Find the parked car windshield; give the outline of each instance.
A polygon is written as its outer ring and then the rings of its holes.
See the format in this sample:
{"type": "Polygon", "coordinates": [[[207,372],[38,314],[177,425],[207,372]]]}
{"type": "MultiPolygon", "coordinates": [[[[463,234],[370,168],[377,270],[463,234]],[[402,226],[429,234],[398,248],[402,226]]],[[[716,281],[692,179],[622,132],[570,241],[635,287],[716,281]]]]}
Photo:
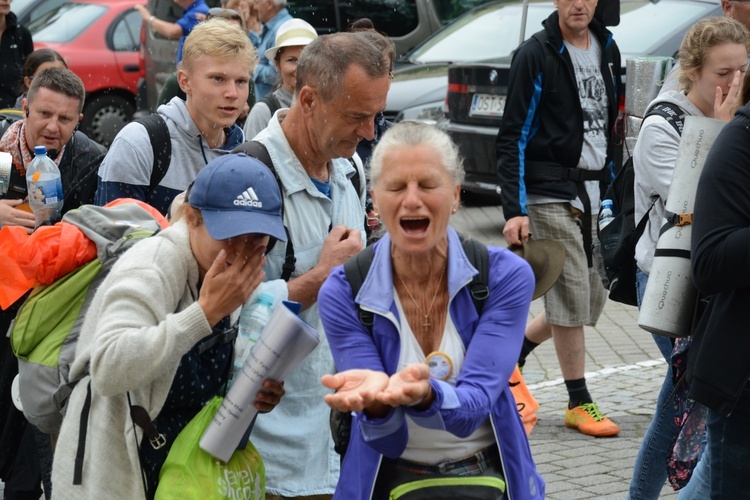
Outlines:
{"type": "Polygon", "coordinates": [[[66,3],[46,15],[35,20],[27,26],[35,42],[56,43],[66,43],[72,41],[103,15],[107,12],[107,7],[100,5],[77,3],[66,3]]]}
{"type": "MultiPolygon", "coordinates": [[[[503,3],[491,4],[466,14],[445,28],[414,50],[408,57],[409,61],[417,63],[450,62],[472,62],[508,56],[516,49],[519,43],[522,8],[522,2],[509,4],[503,3]],[[499,25],[505,29],[498,29],[499,25]]],[[[547,18],[554,7],[552,3],[546,2],[542,4],[529,4],[527,19],[526,38],[540,29],[542,21],[547,18]]]]}
{"type": "MultiPolygon", "coordinates": [[[[477,62],[510,56],[519,44],[522,9],[522,2],[505,3],[501,2],[481,7],[456,20],[417,48],[407,58],[412,63],[459,62],[477,62]]],[[[688,26],[697,19],[705,16],[707,11],[716,8],[715,4],[707,2],[681,2],[677,9],[674,2],[664,1],[653,3],[646,1],[622,2],[621,24],[610,28],[622,54],[647,54],[677,27],[688,26]],[[665,19],[669,19],[669,23],[665,24],[665,19]]],[[[554,9],[554,5],[547,1],[529,4],[525,35],[526,39],[541,28],[541,23],[554,9]]]]}
{"type": "Polygon", "coordinates": [[[674,30],[678,27],[688,26],[705,15],[705,12],[716,7],[716,5],[709,3],[680,2],[678,9],[674,2],[660,2],[654,3],[646,2],[626,12],[623,3],[623,11],[620,24],[609,28],[621,52],[625,54],[649,54],[656,45],[674,30]],[[669,23],[665,23],[665,19],[669,19],[669,23]]]}
{"type": "Polygon", "coordinates": [[[19,15],[35,0],[13,0],[11,8],[11,11],[18,15],[19,15]]]}

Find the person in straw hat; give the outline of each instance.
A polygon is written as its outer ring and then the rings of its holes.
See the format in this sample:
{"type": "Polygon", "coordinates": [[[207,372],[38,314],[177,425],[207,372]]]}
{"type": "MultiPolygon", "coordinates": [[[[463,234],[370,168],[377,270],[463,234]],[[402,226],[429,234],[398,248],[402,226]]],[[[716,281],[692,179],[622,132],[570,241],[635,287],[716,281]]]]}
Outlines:
{"type": "Polygon", "coordinates": [[[267,126],[270,119],[277,109],[290,108],[296,84],[296,75],[297,65],[303,48],[319,36],[309,23],[301,19],[293,18],[281,25],[277,33],[275,45],[266,51],[265,55],[268,60],[273,62],[279,75],[279,83],[276,89],[258,101],[252,108],[244,124],[244,132],[247,139],[252,139],[267,126]]]}

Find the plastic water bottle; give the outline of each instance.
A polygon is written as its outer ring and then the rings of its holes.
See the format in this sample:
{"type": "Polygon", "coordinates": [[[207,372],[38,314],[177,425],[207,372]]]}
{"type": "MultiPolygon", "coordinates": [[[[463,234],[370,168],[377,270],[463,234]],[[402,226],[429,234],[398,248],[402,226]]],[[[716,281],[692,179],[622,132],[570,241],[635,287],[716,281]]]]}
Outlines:
{"type": "Polygon", "coordinates": [[[601,210],[599,216],[599,223],[598,221],[600,231],[606,227],[614,219],[613,206],[613,201],[608,199],[604,199],[601,204],[601,210]]]}
{"type": "Polygon", "coordinates": [[[60,220],[63,203],[63,192],[60,172],[56,164],[46,155],[46,146],[36,146],[34,150],[35,156],[26,172],[26,180],[30,206],[35,216],[36,226],[51,225],[60,220]]]}
{"type": "Polygon", "coordinates": [[[263,291],[254,302],[245,304],[242,308],[239,320],[239,330],[235,346],[236,354],[234,364],[234,373],[240,370],[248,357],[251,350],[271,316],[271,309],[274,299],[274,295],[263,291]]]}

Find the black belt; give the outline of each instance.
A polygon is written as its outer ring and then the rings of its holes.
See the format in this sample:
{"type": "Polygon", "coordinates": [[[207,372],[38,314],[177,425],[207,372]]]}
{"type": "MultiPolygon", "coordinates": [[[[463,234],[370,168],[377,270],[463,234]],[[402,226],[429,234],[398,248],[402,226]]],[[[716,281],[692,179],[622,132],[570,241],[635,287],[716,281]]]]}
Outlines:
{"type": "Polygon", "coordinates": [[[592,218],[591,203],[585,187],[585,181],[611,182],[612,177],[610,169],[606,167],[600,170],[587,170],[576,168],[569,168],[553,162],[526,161],[527,168],[525,176],[526,180],[543,181],[557,181],[564,180],[576,183],[577,194],[584,207],[584,214],[581,221],[581,229],[588,267],[593,267],[593,259],[592,248],[593,244],[591,220],[592,218]]]}
{"type": "Polygon", "coordinates": [[[446,461],[435,464],[425,464],[404,459],[397,459],[393,460],[384,458],[384,461],[389,463],[393,466],[410,473],[424,475],[458,476],[467,475],[475,475],[480,474],[488,468],[488,464],[495,462],[499,463],[499,454],[497,446],[493,445],[465,458],[453,461],[446,461]]]}
{"type": "Polygon", "coordinates": [[[592,181],[608,182],[612,179],[610,171],[606,167],[600,170],[588,170],[576,168],[565,167],[557,163],[552,162],[532,161],[526,161],[525,180],[544,181],[553,181],[566,180],[577,183],[591,180],[592,181]]]}

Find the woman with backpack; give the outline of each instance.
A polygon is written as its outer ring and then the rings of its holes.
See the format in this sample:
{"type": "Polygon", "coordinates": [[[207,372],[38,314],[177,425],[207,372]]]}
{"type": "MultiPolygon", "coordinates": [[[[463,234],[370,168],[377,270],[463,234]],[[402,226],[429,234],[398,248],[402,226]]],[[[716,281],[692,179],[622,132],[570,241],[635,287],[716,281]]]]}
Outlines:
{"type": "Polygon", "coordinates": [[[481,310],[474,303],[472,279],[477,273],[456,231],[447,224],[458,208],[463,171],[457,147],[445,133],[429,125],[405,121],[389,129],[374,150],[371,165],[372,198],[387,233],[371,247],[372,262],[355,300],[345,267],[334,268],[319,293],[317,302],[338,373],[322,377],[323,384],[337,392],[324,398],[333,409],[354,413],[350,439],[334,499],[354,500],[396,498],[408,482],[418,487],[427,498],[543,499],[546,485],[536,468],[508,381],[520,350],[535,280],[528,265],[507,249],[486,247],[488,263],[481,310]],[[423,480],[438,480],[436,491],[423,480]]]}
{"type": "MultiPolygon", "coordinates": [[[[78,380],[68,401],[55,452],[52,481],[56,498],[103,498],[134,499],[153,498],[161,468],[177,435],[213,396],[225,394],[232,365],[238,310],[263,280],[266,248],[270,237],[286,240],[281,215],[281,195],[275,178],[262,163],[241,153],[218,157],[202,169],[187,192],[182,218],[169,228],[137,243],[117,260],[92,301],[82,328],[69,380],[78,380]],[[235,203],[252,197],[255,203],[235,203]]],[[[283,385],[266,379],[263,392],[256,394],[255,409],[268,412],[274,408],[284,393],[283,385]]]]}
{"type": "MultiPolygon", "coordinates": [[[[678,152],[684,116],[706,117],[729,121],[737,107],[742,78],[747,66],[750,32],[740,23],[726,16],[700,20],[686,34],[679,49],[680,77],[680,90],[670,90],[660,95],[651,103],[642,124],[633,154],[635,181],[635,223],[648,214],[646,228],[636,246],[635,256],[638,267],[636,275],[639,308],[651,306],[642,302],[664,216],[667,197],[678,152]]],[[[689,440],[675,421],[685,418],[675,408],[675,399],[685,388],[674,381],[673,364],[683,358],[691,339],[678,339],[675,343],[667,336],[651,334],[668,365],[666,377],[657,400],[656,410],[637,455],[629,493],[629,499],[657,499],[668,476],[675,489],[684,487],[700,454],[703,430],[697,427],[689,440]],[[673,456],[672,451],[678,439],[693,450],[689,457],[673,456]],[[668,468],[667,459],[672,463],[668,468]]],[[[678,498],[707,498],[707,492],[695,481],[678,498]]],[[[691,425],[699,425],[701,408],[694,407],[692,411],[696,417],[691,425]]]]}

